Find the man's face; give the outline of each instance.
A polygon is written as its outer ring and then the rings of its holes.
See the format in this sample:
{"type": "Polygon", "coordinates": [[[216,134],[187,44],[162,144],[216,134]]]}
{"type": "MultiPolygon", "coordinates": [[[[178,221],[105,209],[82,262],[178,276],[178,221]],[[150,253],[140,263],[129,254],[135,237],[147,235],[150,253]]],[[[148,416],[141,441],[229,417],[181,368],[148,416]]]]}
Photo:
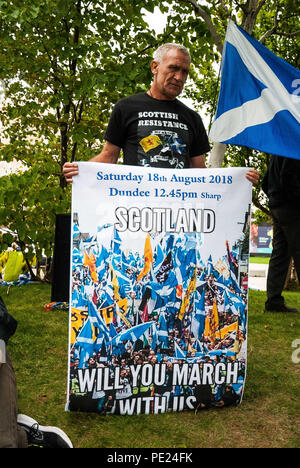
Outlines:
{"type": "Polygon", "coordinates": [[[152,61],[151,65],[151,69],[154,76],[154,84],[156,95],[159,95],[158,99],[174,100],[182,91],[190,70],[190,62],[189,57],[184,54],[180,51],[176,49],[170,49],[163,57],[161,62],[152,61]]]}

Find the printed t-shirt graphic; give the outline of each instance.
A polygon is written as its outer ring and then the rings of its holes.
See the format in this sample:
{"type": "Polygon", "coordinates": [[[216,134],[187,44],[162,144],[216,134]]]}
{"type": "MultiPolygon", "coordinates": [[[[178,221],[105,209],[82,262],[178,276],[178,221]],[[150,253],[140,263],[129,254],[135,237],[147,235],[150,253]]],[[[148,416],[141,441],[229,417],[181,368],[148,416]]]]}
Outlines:
{"type": "Polygon", "coordinates": [[[177,99],[173,101],[163,101],[152,98],[145,92],[120,100],[115,106],[105,135],[105,139],[123,149],[125,165],[138,165],[155,167],[178,168],[186,168],[190,166],[190,158],[206,153],[210,150],[206,133],[201,119],[197,113],[190,109],[177,99]]]}
{"type": "Polygon", "coordinates": [[[188,150],[190,139],[188,129],[185,123],[180,123],[178,114],[161,112],[149,112],[139,112],[138,129],[138,136],[143,138],[139,141],[138,154],[138,164],[145,166],[159,165],[161,167],[165,167],[184,168],[189,158],[188,150]],[[144,116],[151,118],[144,119],[144,116]],[[174,127],[177,131],[172,131],[174,127]],[[167,117],[164,117],[166,113],[167,117]]]}

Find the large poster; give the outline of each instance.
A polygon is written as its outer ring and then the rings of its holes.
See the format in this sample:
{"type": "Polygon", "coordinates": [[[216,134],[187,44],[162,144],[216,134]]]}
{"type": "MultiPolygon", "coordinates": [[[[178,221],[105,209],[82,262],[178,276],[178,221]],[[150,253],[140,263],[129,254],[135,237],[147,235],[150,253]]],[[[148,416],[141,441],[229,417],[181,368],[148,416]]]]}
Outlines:
{"type": "Polygon", "coordinates": [[[79,163],[79,176],[74,178],[72,192],[72,252],[70,302],[68,396],[65,410],[95,412],[102,414],[125,414],[158,413],[235,405],[241,402],[245,384],[247,356],[247,291],[242,280],[249,257],[249,229],[251,198],[251,185],[245,177],[246,169],[163,169],[94,163],[79,163]]]}

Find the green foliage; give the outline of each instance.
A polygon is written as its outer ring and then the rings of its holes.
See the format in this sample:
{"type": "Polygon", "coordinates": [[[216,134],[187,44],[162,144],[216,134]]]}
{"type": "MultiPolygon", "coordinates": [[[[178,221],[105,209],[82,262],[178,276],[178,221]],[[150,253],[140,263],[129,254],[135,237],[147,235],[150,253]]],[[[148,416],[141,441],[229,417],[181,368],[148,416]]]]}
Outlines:
{"type": "MultiPolygon", "coordinates": [[[[221,58],[208,26],[210,21],[215,32],[223,42],[229,17],[243,27],[257,39],[261,39],[270,50],[299,69],[299,26],[300,4],[298,0],[267,0],[261,3],[259,0],[235,2],[231,0],[225,0],[221,2],[207,1],[203,7],[203,2],[188,0],[173,0],[172,7],[183,16],[192,26],[194,33],[192,33],[185,23],[184,29],[179,27],[180,32],[184,31],[189,38],[189,45],[195,66],[191,73],[193,81],[188,91],[189,96],[196,102],[202,115],[205,111],[212,118],[215,112],[220,83],[218,79],[218,73],[220,66],[221,58]],[[208,18],[204,17],[206,13],[210,14],[208,18]]],[[[251,167],[257,169],[262,176],[257,186],[253,187],[253,203],[259,210],[262,216],[269,218],[270,214],[267,204],[267,199],[261,188],[262,178],[266,171],[269,159],[269,155],[247,148],[228,145],[225,156],[223,166],[251,167]]],[[[184,41],[188,41],[187,36],[184,41]]]]}
{"type": "Polygon", "coordinates": [[[91,2],[86,0],[66,1],[52,0],[45,2],[38,0],[27,1],[20,0],[16,2],[0,1],[0,35],[1,47],[0,54],[1,66],[0,75],[5,91],[1,112],[2,138],[6,139],[0,150],[0,159],[8,161],[17,160],[22,162],[29,170],[1,181],[0,224],[17,232],[19,245],[34,244],[39,257],[43,249],[50,255],[54,236],[55,214],[69,211],[70,193],[61,172],[63,164],[68,161],[89,159],[101,150],[104,132],[112,106],[120,97],[146,89],[150,85],[149,55],[157,41],[142,17],[141,9],[153,11],[154,1],[91,2]]]}
{"type": "MultiPolygon", "coordinates": [[[[152,77],[149,65],[153,50],[165,42],[181,42],[190,49],[192,60],[191,77],[184,94],[192,100],[202,116],[214,114],[218,92],[218,76],[221,57],[216,42],[216,37],[223,41],[229,17],[251,30],[258,39],[265,35],[265,45],[296,66],[300,66],[297,38],[300,8],[298,0],[237,1],[232,0],[199,2],[190,0],[139,0],[135,1],[121,0],[117,2],[93,0],[50,0],[46,2],[39,0],[0,0],[0,79],[5,91],[0,114],[1,135],[0,160],[11,161],[15,159],[25,164],[29,171],[1,182],[0,209],[0,224],[18,231],[20,245],[34,243],[39,257],[42,249],[51,252],[54,235],[55,214],[69,211],[70,191],[62,175],[63,164],[68,161],[89,159],[101,151],[104,133],[113,104],[120,98],[149,88],[152,77]],[[167,15],[167,23],[163,32],[157,35],[146,23],[142,13],[146,11],[153,13],[156,6],[167,15]]],[[[263,175],[267,162],[267,156],[254,151],[230,147],[223,165],[256,167],[263,175]]],[[[266,202],[258,184],[254,194],[254,201],[257,207],[266,212],[266,202]]],[[[5,242],[0,240],[0,248],[5,248],[5,242]]]]}
{"type": "Polygon", "coordinates": [[[253,213],[254,217],[254,223],[258,225],[260,224],[267,223],[272,223],[272,219],[271,216],[265,213],[264,214],[261,210],[257,210],[253,213]]]}
{"type": "MultiPolygon", "coordinates": [[[[26,259],[31,260],[35,250],[39,261],[43,251],[46,256],[50,256],[52,252],[53,232],[49,227],[55,226],[55,219],[57,207],[53,200],[60,200],[60,207],[65,213],[68,208],[69,202],[68,197],[64,196],[63,190],[59,185],[59,178],[49,177],[49,173],[40,171],[38,166],[33,166],[21,176],[19,174],[0,178],[0,217],[2,225],[8,226],[17,236],[17,242],[24,252],[26,247],[26,259]]],[[[13,239],[9,236],[4,236],[1,240],[2,249],[6,249],[13,239]]]]}
{"type": "Polygon", "coordinates": [[[264,8],[262,8],[259,15],[255,32],[257,40],[263,38],[266,32],[271,32],[267,34],[264,40],[264,44],[277,55],[287,61],[296,68],[300,68],[299,45],[299,28],[300,4],[298,0],[267,0],[264,8]]]}

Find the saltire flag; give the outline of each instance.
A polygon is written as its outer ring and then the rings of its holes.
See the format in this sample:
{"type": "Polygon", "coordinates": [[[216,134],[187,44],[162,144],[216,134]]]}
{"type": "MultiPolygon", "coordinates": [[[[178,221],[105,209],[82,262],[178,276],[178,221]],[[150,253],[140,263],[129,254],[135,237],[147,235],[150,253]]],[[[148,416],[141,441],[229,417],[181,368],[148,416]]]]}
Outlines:
{"type": "Polygon", "coordinates": [[[153,300],[157,299],[157,303],[155,306],[155,310],[157,307],[161,308],[166,302],[176,302],[176,295],[177,279],[175,273],[172,271],[170,271],[168,276],[164,283],[150,282],[149,285],[151,288],[151,297],[153,300]],[[161,297],[162,301],[159,300],[161,297]]]}
{"type": "Polygon", "coordinates": [[[187,282],[190,278],[191,272],[196,265],[196,250],[192,249],[186,250],[185,246],[178,246],[175,255],[175,273],[177,278],[178,284],[182,284],[184,288],[187,282]]]}
{"type": "Polygon", "coordinates": [[[300,96],[298,92],[300,76],[300,71],[273,53],[259,42],[230,20],[227,29],[222,60],[222,73],[220,90],[216,115],[209,134],[211,141],[249,147],[267,153],[296,159],[300,159],[300,96]]]}
{"type": "Polygon", "coordinates": [[[161,313],[159,319],[159,329],[157,333],[158,335],[158,339],[162,344],[161,348],[168,348],[168,328],[167,323],[165,318],[164,313],[161,313]]]}
{"type": "Polygon", "coordinates": [[[109,333],[105,322],[102,316],[98,311],[95,305],[91,300],[90,302],[89,300],[88,307],[89,318],[92,324],[100,330],[107,340],[109,339],[109,333]]]}
{"type": "Polygon", "coordinates": [[[201,342],[199,340],[198,338],[194,345],[194,348],[196,352],[200,352],[203,353],[203,348],[201,342]]]}
{"type": "Polygon", "coordinates": [[[113,224],[107,223],[101,226],[97,226],[97,233],[101,232],[103,229],[113,226],[111,225],[113,224]]]}
{"type": "Polygon", "coordinates": [[[83,259],[81,254],[79,250],[75,248],[74,247],[72,254],[72,263],[77,265],[75,266],[82,265],[83,259]]]}
{"type": "MultiPolygon", "coordinates": [[[[218,287],[220,289],[226,292],[226,291],[230,291],[229,285],[231,284],[231,277],[228,277],[228,279],[224,278],[223,274],[222,276],[221,274],[218,279],[215,281],[214,285],[218,287]]],[[[228,271],[229,273],[229,270],[228,271]]]]}
{"type": "Polygon", "coordinates": [[[153,323],[152,330],[152,337],[151,346],[151,350],[156,350],[156,347],[158,343],[158,333],[157,328],[155,323],[153,323]]]}
{"type": "Polygon", "coordinates": [[[154,276],[159,270],[161,265],[164,261],[165,258],[164,253],[164,252],[161,245],[159,244],[157,244],[155,248],[155,256],[154,254],[155,259],[154,276]]]}
{"type": "Polygon", "coordinates": [[[245,305],[243,301],[239,296],[234,294],[229,291],[226,291],[224,301],[225,310],[228,310],[233,314],[239,317],[241,325],[241,327],[244,332],[246,331],[247,323],[247,318],[246,309],[245,305]]]}
{"type": "Polygon", "coordinates": [[[235,257],[233,256],[231,251],[230,250],[229,243],[230,242],[226,241],[227,259],[229,266],[231,271],[235,276],[236,277],[238,273],[238,263],[235,257]]]}
{"type": "Polygon", "coordinates": [[[74,344],[74,348],[77,349],[79,348],[79,367],[83,369],[86,365],[86,362],[90,356],[92,356],[95,350],[95,343],[93,330],[91,322],[89,317],[84,324],[81,330],[76,339],[76,343],[74,344]]]}
{"type": "Polygon", "coordinates": [[[94,347],[94,352],[96,353],[100,352],[101,349],[104,342],[104,338],[103,334],[99,333],[96,339],[95,338],[94,347]]]}
{"type": "Polygon", "coordinates": [[[79,234],[80,236],[80,231],[77,225],[75,224],[73,224],[73,239],[75,239],[79,234]]]}
{"type": "Polygon", "coordinates": [[[224,306],[226,311],[230,311],[231,313],[235,315],[239,315],[238,311],[240,307],[244,305],[242,298],[236,294],[232,293],[231,291],[227,290],[226,292],[225,290],[224,302],[224,306]]]}
{"type": "Polygon", "coordinates": [[[211,254],[208,259],[206,268],[207,274],[209,277],[212,273],[213,275],[214,268],[211,254]]]}
{"type": "Polygon", "coordinates": [[[173,136],[171,136],[168,141],[169,146],[170,144],[171,149],[177,153],[182,154],[185,149],[186,145],[183,142],[181,138],[176,138],[173,136]]]}
{"type": "Polygon", "coordinates": [[[223,349],[221,350],[214,350],[209,352],[209,355],[212,356],[221,356],[234,357],[236,355],[235,351],[223,349]]]}
{"type": "Polygon", "coordinates": [[[235,259],[233,255],[231,254],[228,241],[226,241],[227,256],[227,260],[229,265],[230,273],[230,280],[233,287],[238,293],[242,293],[241,292],[238,282],[238,264],[235,259]]]}
{"type": "Polygon", "coordinates": [[[114,230],[114,236],[112,242],[112,251],[114,255],[121,255],[121,244],[122,242],[118,232],[115,228],[114,230]]]}
{"type": "Polygon", "coordinates": [[[200,295],[197,290],[195,293],[195,312],[192,318],[191,325],[191,330],[193,334],[196,338],[200,339],[204,331],[205,327],[205,288],[200,295]]]}
{"type": "Polygon", "coordinates": [[[72,304],[77,308],[86,308],[88,301],[84,290],[84,286],[82,284],[78,289],[77,285],[72,292],[72,304]]]}
{"type": "Polygon", "coordinates": [[[96,257],[96,267],[99,280],[101,280],[106,270],[108,263],[109,253],[107,249],[103,246],[101,246],[101,250],[96,257]]]}
{"type": "Polygon", "coordinates": [[[148,328],[152,326],[153,322],[154,324],[156,322],[153,321],[149,322],[143,323],[124,331],[113,337],[111,341],[113,345],[118,345],[120,341],[125,341],[129,340],[134,342],[142,336],[148,328]]]}
{"type": "Polygon", "coordinates": [[[116,331],[114,326],[113,323],[110,323],[109,330],[109,337],[112,338],[116,336],[117,335],[117,331],[116,331]]]}
{"type": "Polygon", "coordinates": [[[174,344],[174,357],[177,359],[186,359],[186,352],[183,351],[175,341],[174,344]]]}

